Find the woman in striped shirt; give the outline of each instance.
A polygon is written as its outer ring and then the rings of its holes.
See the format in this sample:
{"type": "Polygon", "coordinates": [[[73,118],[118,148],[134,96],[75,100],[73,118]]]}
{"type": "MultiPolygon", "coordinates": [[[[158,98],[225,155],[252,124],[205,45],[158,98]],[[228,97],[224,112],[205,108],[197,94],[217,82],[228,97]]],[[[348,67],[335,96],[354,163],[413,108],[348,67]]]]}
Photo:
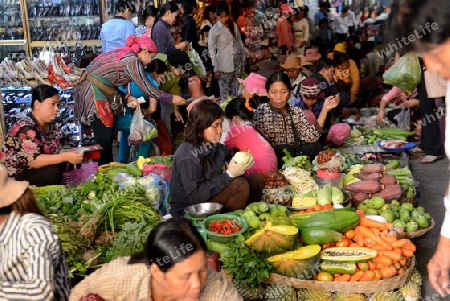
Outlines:
{"type": "MultiPolygon", "coordinates": [[[[75,107],[75,116],[79,122],[86,124],[91,126],[94,134],[95,143],[102,145],[101,156],[98,164],[106,164],[113,161],[112,152],[112,147],[114,118],[113,107],[109,105],[106,95],[101,91],[101,87],[92,82],[99,82],[111,89],[133,82],[145,93],[161,102],[179,106],[185,104],[185,99],[179,96],[168,94],[154,87],[147,78],[144,66],[149,64],[157,51],[155,44],[149,37],[137,37],[133,35],[127,38],[126,46],[103,53],[96,58],[86,69],[85,73],[87,75],[77,88],[75,107]]],[[[137,105],[137,100],[130,95],[125,95],[124,99],[134,107],[137,105]]]]}
{"type": "Polygon", "coordinates": [[[8,178],[7,169],[0,164],[0,300],[19,301],[37,300],[42,301],[53,300],[64,301],[69,299],[68,269],[61,249],[60,242],[50,222],[41,215],[32,192],[28,187],[28,182],[15,180],[8,178]]]}

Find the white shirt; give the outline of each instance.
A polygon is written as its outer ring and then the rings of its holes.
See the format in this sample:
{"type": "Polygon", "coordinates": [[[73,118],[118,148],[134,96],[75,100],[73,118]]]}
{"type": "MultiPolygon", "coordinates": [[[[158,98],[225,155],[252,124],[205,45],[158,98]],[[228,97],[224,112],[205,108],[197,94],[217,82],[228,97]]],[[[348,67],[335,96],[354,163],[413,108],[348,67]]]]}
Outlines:
{"type": "MultiPolygon", "coordinates": [[[[443,223],[441,229],[441,235],[445,237],[450,239],[450,195],[446,195],[444,199],[444,203],[446,210],[446,211],[443,223]]],[[[450,114],[446,114],[446,118],[445,122],[446,126],[445,133],[445,151],[448,158],[450,158],[450,114]]],[[[450,99],[450,82],[449,80],[447,87],[446,99],[450,99]]],[[[446,112],[450,112],[450,102],[446,102],[446,112]]],[[[450,184],[449,187],[450,189],[450,184]]]]}
{"type": "Polygon", "coordinates": [[[347,15],[346,17],[336,16],[335,15],[334,25],[334,29],[335,33],[341,34],[345,34],[348,33],[348,27],[352,25],[354,25],[353,24],[349,22],[349,16],[347,15]]]}
{"type": "Polygon", "coordinates": [[[357,19],[356,20],[355,12],[351,11],[353,10],[348,10],[347,15],[348,13],[349,25],[350,26],[354,26],[356,28],[358,27],[358,23],[359,23],[357,19]]]}

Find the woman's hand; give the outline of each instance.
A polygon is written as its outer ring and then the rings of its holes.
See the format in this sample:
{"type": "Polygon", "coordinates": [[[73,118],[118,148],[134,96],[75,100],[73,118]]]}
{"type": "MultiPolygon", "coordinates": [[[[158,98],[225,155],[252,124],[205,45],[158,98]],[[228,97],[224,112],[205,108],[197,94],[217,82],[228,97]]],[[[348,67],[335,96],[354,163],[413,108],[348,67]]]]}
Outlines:
{"type": "Polygon", "coordinates": [[[175,121],[178,121],[184,123],[184,120],[182,115],[179,110],[179,107],[178,106],[174,106],[175,121]]]}
{"type": "Polygon", "coordinates": [[[220,79],[221,74],[220,71],[215,71],[215,75],[214,73],[216,79],[220,79]]]}
{"type": "Polygon", "coordinates": [[[198,98],[191,102],[187,107],[187,110],[188,116],[190,112],[195,105],[199,102],[208,98],[207,96],[202,96],[198,98]]]}
{"type": "Polygon", "coordinates": [[[126,99],[128,104],[130,105],[132,109],[134,109],[140,105],[138,99],[130,95],[130,97],[129,95],[127,99],[126,99]]]}
{"type": "Polygon", "coordinates": [[[441,296],[447,296],[450,292],[450,287],[449,289],[450,281],[449,277],[450,269],[450,257],[448,253],[448,249],[450,246],[450,239],[443,236],[441,236],[438,244],[437,251],[431,259],[428,264],[429,279],[431,284],[441,296]]]}
{"type": "Polygon", "coordinates": [[[401,107],[410,107],[408,108],[419,106],[419,100],[417,99],[411,99],[399,105],[401,107]]]}
{"type": "Polygon", "coordinates": [[[173,105],[179,106],[184,105],[186,104],[186,100],[180,96],[176,95],[173,95],[172,102],[173,105]]]}
{"type": "Polygon", "coordinates": [[[185,41],[180,43],[179,43],[176,48],[179,50],[186,50],[189,46],[189,42],[185,41]]]}
{"type": "Polygon", "coordinates": [[[79,164],[83,162],[84,156],[84,152],[71,151],[66,153],[66,161],[72,164],[79,164]]]}
{"type": "Polygon", "coordinates": [[[385,117],[385,115],[384,110],[381,110],[381,108],[376,116],[376,120],[379,122],[383,122],[383,121],[385,117]]]}
{"type": "Polygon", "coordinates": [[[336,107],[339,103],[340,102],[340,98],[338,94],[337,95],[333,95],[326,98],[323,106],[323,110],[329,111],[336,107]]]}

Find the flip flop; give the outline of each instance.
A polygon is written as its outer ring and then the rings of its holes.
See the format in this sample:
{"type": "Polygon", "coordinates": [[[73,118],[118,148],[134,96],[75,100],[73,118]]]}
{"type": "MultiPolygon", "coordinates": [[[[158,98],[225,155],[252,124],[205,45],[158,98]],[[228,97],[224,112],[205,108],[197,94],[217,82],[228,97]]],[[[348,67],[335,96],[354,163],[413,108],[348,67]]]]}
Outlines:
{"type": "Polygon", "coordinates": [[[433,163],[438,160],[443,158],[441,157],[443,156],[435,156],[431,155],[427,155],[421,159],[420,162],[423,163],[427,164],[428,163],[433,163]]]}

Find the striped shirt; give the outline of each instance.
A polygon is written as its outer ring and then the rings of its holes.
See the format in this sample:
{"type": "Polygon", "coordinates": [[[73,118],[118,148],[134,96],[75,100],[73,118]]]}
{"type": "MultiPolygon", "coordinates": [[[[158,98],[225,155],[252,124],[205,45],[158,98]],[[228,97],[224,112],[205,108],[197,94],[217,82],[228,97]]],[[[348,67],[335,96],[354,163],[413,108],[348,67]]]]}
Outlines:
{"type": "MultiPolygon", "coordinates": [[[[105,300],[112,301],[152,301],[150,286],[151,273],[148,265],[140,263],[132,264],[128,264],[129,257],[121,257],[110,262],[87,277],[76,286],[73,289],[70,296],[70,301],[78,301],[89,294],[96,294],[105,300]]],[[[242,297],[240,296],[230,280],[223,275],[209,268],[205,286],[197,301],[243,301],[242,297]]]]}
{"type": "MultiPolygon", "coordinates": [[[[172,103],[172,95],[166,93],[155,88],[147,79],[143,64],[135,54],[131,53],[126,55],[118,60],[116,51],[111,51],[103,54],[101,59],[94,60],[86,69],[86,74],[95,74],[109,81],[116,87],[125,85],[131,82],[135,82],[140,89],[150,96],[162,102],[168,103],[172,103]]],[[[88,120],[97,115],[97,109],[94,100],[94,94],[89,81],[85,80],[77,87],[75,107],[75,117],[83,123],[88,124],[88,120]]]]}
{"type": "Polygon", "coordinates": [[[50,223],[42,216],[34,214],[19,215],[13,211],[2,225],[0,225],[0,300],[17,301],[40,300],[44,301],[52,300],[63,301],[68,300],[69,294],[69,282],[67,264],[61,251],[60,242],[55,232],[50,223]]]}

